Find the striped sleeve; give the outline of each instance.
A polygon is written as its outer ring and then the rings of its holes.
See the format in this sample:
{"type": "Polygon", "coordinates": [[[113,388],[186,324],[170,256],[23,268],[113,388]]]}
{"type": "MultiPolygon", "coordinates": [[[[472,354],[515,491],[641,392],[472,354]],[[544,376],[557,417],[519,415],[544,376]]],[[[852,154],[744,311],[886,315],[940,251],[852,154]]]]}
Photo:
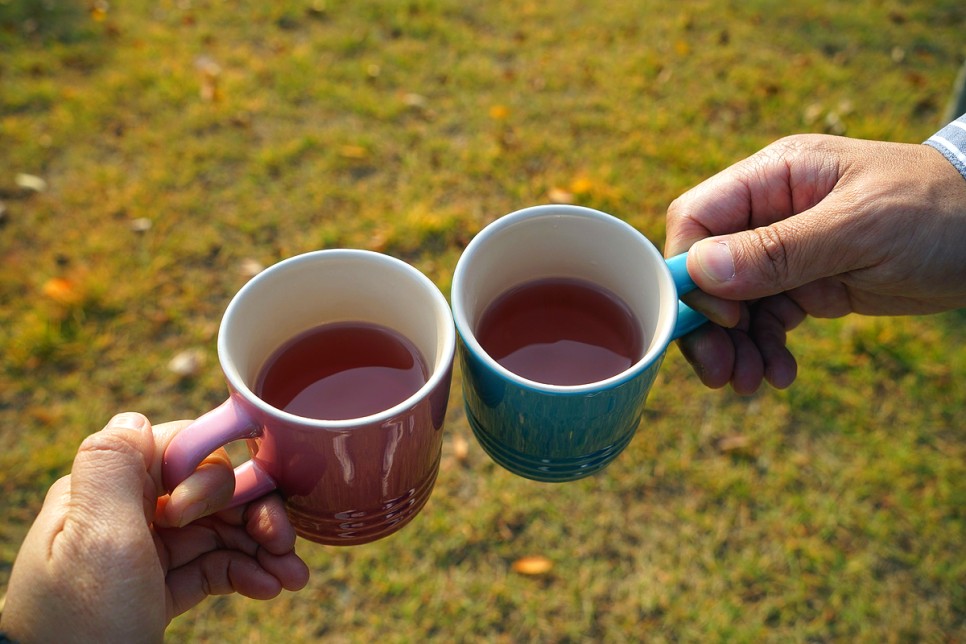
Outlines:
{"type": "Polygon", "coordinates": [[[934,147],[944,155],[966,179],[966,114],[957,118],[927,140],[925,144],[934,147]]]}

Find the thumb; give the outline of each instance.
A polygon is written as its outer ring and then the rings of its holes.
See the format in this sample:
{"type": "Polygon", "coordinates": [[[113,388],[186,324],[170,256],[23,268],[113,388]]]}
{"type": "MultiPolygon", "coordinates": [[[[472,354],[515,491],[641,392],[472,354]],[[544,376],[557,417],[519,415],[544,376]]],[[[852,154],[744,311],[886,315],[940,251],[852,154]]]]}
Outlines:
{"type": "Polygon", "coordinates": [[[74,460],[71,472],[71,505],[78,511],[75,518],[98,525],[128,525],[150,521],[156,504],[157,492],[148,471],[154,456],[155,444],[150,423],[143,415],[135,413],[121,413],[112,418],[102,430],[87,437],[82,443],[74,460]]]}
{"type": "Polygon", "coordinates": [[[736,233],[708,238],[695,243],[689,251],[687,268],[698,287],[706,293],[729,300],[749,300],[761,298],[790,290],[824,277],[837,274],[849,269],[855,248],[840,216],[824,214],[817,208],[766,226],[736,233]]]}

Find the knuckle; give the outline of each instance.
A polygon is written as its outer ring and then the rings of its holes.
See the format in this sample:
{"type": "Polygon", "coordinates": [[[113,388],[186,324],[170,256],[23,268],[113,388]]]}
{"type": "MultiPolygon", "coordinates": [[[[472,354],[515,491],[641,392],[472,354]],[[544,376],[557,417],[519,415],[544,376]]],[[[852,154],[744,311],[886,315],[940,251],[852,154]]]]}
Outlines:
{"type": "Polygon", "coordinates": [[[810,133],[798,133],[785,136],[779,139],[771,146],[783,156],[806,152],[819,146],[825,147],[828,138],[825,135],[810,133]]]}
{"type": "Polygon", "coordinates": [[[666,224],[668,231],[668,235],[672,237],[681,234],[681,231],[687,228],[693,220],[693,215],[687,195],[681,195],[673,200],[667,208],[666,217],[666,224]]]}
{"type": "Polygon", "coordinates": [[[758,247],[759,247],[763,273],[773,282],[782,286],[788,282],[790,271],[788,247],[779,229],[772,227],[760,227],[753,230],[758,247]]]}
{"type": "Polygon", "coordinates": [[[685,205],[686,201],[685,195],[680,195],[672,200],[667,209],[667,216],[668,220],[676,220],[685,216],[686,209],[685,205]]]}
{"type": "Polygon", "coordinates": [[[138,446],[131,437],[108,431],[99,431],[84,438],[78,449],[78,456],[99,459],[108,455],[119,455],[125,457],[136,457],[141,458],[141,452],[138,446]]]}
{"type": "Polygon", "coordinates": [[[116,451],[118,446],[118,441],[117,437],[103,431],[99,431],[89,435],[83,439],[79,447],[78,451],[87,453],[89,452],[116,451]]]}

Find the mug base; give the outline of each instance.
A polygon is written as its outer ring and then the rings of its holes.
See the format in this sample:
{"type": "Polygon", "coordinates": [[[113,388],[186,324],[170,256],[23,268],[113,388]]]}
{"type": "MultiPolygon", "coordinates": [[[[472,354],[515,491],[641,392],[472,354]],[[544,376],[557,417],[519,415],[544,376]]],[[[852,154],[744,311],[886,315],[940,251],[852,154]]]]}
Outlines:
{"type": "Polygon", "coordinates": [[[603,469],[623,451],[630,442],[636,432],[637,425],[617,442],[588,455],[574,458],[541,458],[512,449],[496,441],[486,430],[467,406],[465,410],[468,421],[479,443],[490,457],[498,464],[512,473],[538,482],[565,482],[577,480],[594,474],[603,469]]]}
{"type": "Polygon", "coordinates": [[[393,534],[409,523],[419,512],[427,502],[434,487],[439,468],[439,456],[430,475],[417,487],[408,491],[404,494],[381,504],[377,510],[358,510],[341,512],[327,516],[322,516],[316,512],[305,512],[286,503],[286,513],[298,536],[322,545],[348,546],[369,543],[393,534]]]}

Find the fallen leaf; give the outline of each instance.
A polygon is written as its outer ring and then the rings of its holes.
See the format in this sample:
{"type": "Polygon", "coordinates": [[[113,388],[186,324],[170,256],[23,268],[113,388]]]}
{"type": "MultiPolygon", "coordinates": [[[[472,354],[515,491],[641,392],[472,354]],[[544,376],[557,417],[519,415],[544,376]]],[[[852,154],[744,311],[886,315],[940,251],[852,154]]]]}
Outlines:
{"type": "Polygon", "coordinates": [[[53,426],[62,420],[63,414],[58,408],[45,405],[33,406],[26,410],[27,415],[32,419],[45,426],[53,426]]]}
{"type": "Polygon", "coordinates": [[[551,203],[564,204],[572,204],[574,201],[574,195],[570,192],[561,188],[554,187],[549,190],[547,195],[548,199],[551,203]]]}
{"type": "Polygon", "coordinates": [[[253,277],[262,271],[264,267],[262,263],[252,258],[246,258],[239,263],[239,274],[244,277],[250,278],[253,277]]]}
{"type": "Polygon", "coordinates": [[[728,452],[745,449],[750,445],[751,441],[747,436],[741,435],[734,435],[720,438],[717,443],[718,450],[722,452],[728,452]]]}
{"type": "Polygon", "coordinates": [[[197,375],[201,370],[204,364],[204,355],[202,351],[198,349],[189,349],[178,353],[168,362],[168,369],[179,377],[185,378],[197,375]]]}
{"type": "Polygon", "coordinates": [[[62,305],[69,305],[78,303],[82,299],[82,295],[75,283],[65,278],[55,277],[46,281],[42,287],[42,291],[45,296],[62,305]]]}
{"type": "Polygon", "coordinates": [[[723,437],[717,440],[715,444],[716,449],[722,454],[726,454],[734,458],[753,460],[757,458],[757,452],[755,444],[749,437],[742,435],[732,435],[723,437]]]}
{"type": "Polygon", "coordinates": [[[454,456],[458,462],[463,463],[466,461],[469,451],[469,443],[463,436],[456,436],[453,441],[453,452],[454,456]]]}
{"type": "Polygon", "coordinates": [[[107,17],[109,5],[105,0],[100,0],[93,3],[89,10],[92,19],[96,22],[103,22],[107,17]]]}
{"type": "Polygon", "coordinates": [[[40,193],[46,191],[47,187],[46,181],[42,178],[31,174],[21,173],[16,175],[15,182],[18,187],[40,193]]]}
{"type": "Polygon", "coordinates": [[[846,126],[840,114],[836,112],[829,112],[825,117],[824,124],[826,133],[834,135],[841,136],[846,133],[846,126]]]}
{"type": "Polygon", "coordinates": [[[505,106],[501,104],[490,106],[489,111],[489,115],[491,119],[498,120],[505,120],[509,115],[509,109],[505,106]]]}
{"type": "Polygon", "coordinates": [[[195,61],[195,65],[201,77],[200,84],[200,95],[202,99],[208,102],[213,102],[218,101],[221,97],[219,87],[219,80],[222,70],[221,66],[212,58],[208,56],[199,56],[195,61]]]}
{"type": "Polygon", "coordinates": [[[823,105],[819,103],[812,103],[805,107],[803,114],[803,118],[807,125],[811,125],[815,124],[821,119],[825,109],[823,105]]]}
{"type": "Polygon", "coordinates": [[[364,147],[357,145],[344,145],[338,150],[341,157],[348,159],[364,159],[368,157],[368,151],[364,147]]]}
{"type": "Polygon", "coordinates": [[[327,17],[327,10],[326,3],[322,0],[316,0],[306,9],[306,13],[310,16],[317,19],[321,19],[327,17]]]}
{"type": "Polygon", "coordinates": [[[578,177],[571,182],[570,188],[571,192],[577,195],[582,195],[590,193],[593,187],[593,185],[591,181],[585,177],[578,177]]]}
{"type": "Polygon", "coordinates": [[[515,573],[531,576],[543,575],[549,572],[553,567],[553,562],[545,556],[537,555],[532,555],[521,558],[512,563],[512,569],[515,573]]]}
{"type": "Polygon", "coordinates": [[[368,248],[377,252],[384,252],[387,250],[389,242],[392,236],[392,231],[386,227],[377,228],[370,237],[368,244],[368,248]]]}
{"type": "Polygon", "coordinates": [[[147,218],[136,218],[130,222],[130,226],[131,230],[137,233],[144,233],[151,229],[152,225],[153,225],[151,220],[147,218]]]}
{"type": "Polygon", "coordinates": [[[426,97],[417,93],[407,93],[402,96],[403,103],[409,107],[414,108],[422,108],[426,106],[428,101],[427,101],[426,97]]]}

